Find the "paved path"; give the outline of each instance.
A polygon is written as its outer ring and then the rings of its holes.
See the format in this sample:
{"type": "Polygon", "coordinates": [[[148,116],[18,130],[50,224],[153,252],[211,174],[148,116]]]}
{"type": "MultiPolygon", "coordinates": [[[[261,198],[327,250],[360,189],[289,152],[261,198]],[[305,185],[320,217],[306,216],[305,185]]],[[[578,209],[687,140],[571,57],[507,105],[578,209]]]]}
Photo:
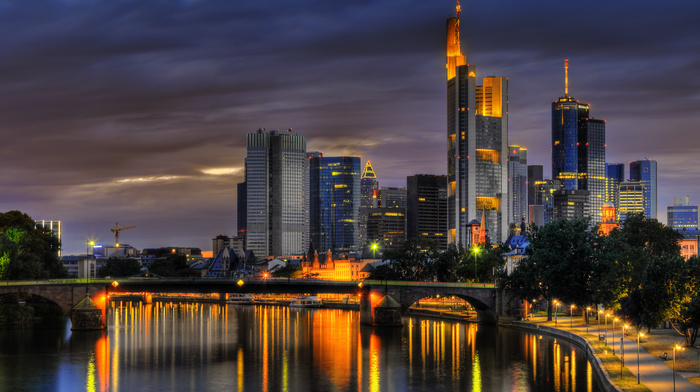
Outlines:
{"type": "MultiPolygon", "coordinates": [[[[673,371],[670,367],[666,366],[661,358],[649,354],[647,350],[640,346],[639,349],[639,370],[641,382],[654,392],[669,392],[673,391],[673,371]]],[[[633,374],[637,375],[637,344],[636,337],[631,340],[628,335],[623,341],[624,355],[625,365],[633,374]]],[[[698,373],[688,373],[684,372],[682,377],[681,373],[676,372],[675,383],[675,390],[678,392],[700,392],[700,387],[693,384],[683,377],[689,377],[698,376],[698,373]]],[[[608,329],[607,343],[609,347],[614,348],[616,356],[620,357],[620,333],[615,334],[608,329]]],[[[569,330],[570,320],[568,317],[559,317],[558,329],[569,330]]],[[[588,333],[597,334],[597,325],[591,323],[588,328],[588,333]]],[[[574,328],[580,332],[585,332],[587,328],[583,325],[576,325],[574,322],[574,328]]],[[[672,361],[672,351],[670,348],[668,352],[668,359],[672,361]]]]}

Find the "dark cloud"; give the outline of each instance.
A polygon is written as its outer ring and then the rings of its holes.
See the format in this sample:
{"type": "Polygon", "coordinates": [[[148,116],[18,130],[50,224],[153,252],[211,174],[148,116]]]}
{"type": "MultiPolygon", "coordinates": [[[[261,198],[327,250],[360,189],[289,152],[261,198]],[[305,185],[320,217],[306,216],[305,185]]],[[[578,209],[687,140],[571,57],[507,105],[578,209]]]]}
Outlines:
{"type": "MultiPolygon", "coordinates": [[[[67,252],[80,252],[87,237],[109,243],[114,222],[138,226],[123,239],[137,247],[192,245],[208,249],[212,236],[236,232],[236,183],[242,180],[245,134],[260,128],[292,128],[307,137],[309,149],[331,154],[359,155],[371,160],[383,186],[402,186],[408,174],[445,172],[445,96],[444,39],[445,19],[455,13],[453,1],[356,1],[330,2],[287,0],[269,2],[235,1],[40,0],[29,2],[10,1],[0,4],[0,155],[2,159],[0,206],[3,210],[20,209],[39,219],[61,219],[64,223],[64,242],[67,252]]],[[[584,2],[494,0],[480,3],[464,2],[461,17],[462,44],[470,62],[478,65],[479,75],[496,74],[510,77],[510,142],[528,147],[530,162],[543,164],[549,172],[550,106],[563,92],[563,59],[570,58],[571,95],[592,104],[592,115],[607,120],[608,161],[626,161],[646,157],[659,160],[661,210],[676,192],[700,196],[700,180],[693,170],[696,158],[699,91],[700,31],[695,27],[700,5],[694,1],[624,3],[599,0],[584,2]]]]}

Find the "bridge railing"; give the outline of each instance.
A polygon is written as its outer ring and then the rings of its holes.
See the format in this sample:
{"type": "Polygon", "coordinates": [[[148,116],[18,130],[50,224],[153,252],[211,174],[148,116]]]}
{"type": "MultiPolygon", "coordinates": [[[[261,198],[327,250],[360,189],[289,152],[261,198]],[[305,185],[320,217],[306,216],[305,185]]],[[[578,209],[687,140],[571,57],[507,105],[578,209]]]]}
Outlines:
{"type": "Polygon", "coordinates": [[[43,285],[60,285],[83,284],[108,284],[114,281],[113,279],[90,278],[88,283],[88,279],[82,278],[80,279],[77,278],[73,279],[55,279],[33,280],[18,280],[0,281],[0,286],[20,286],[43,285]]]}
{"type": "Polygon", "coordinates": [[[363,285],[376,285],[399,286],[408,286],[431,287],[442,287],[449,288],[447,287],[462,288],[495,288],[496,285],[492,283],[462,283],[440,282],[430,282],[408,281],[396,281],[374,280],[364,280],[363,285]]]}

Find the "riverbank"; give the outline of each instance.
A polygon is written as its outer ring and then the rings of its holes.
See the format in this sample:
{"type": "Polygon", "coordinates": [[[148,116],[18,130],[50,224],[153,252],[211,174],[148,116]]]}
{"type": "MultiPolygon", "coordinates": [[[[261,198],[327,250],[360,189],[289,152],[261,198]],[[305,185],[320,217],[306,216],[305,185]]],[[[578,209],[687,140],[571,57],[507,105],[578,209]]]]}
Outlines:
{"type": "Polygon", "coordinates": [[[641,391],[664,392],[674,390],[674,382],[676,391],[700,391],[700,351],[698,347],[685,347],[675,353],[675,381],[673,368],[674,364],[672,349],[675,343],[683,347],[683,338],[673,330],[661,329],[652,329],[648,334],[643,331],[644,336],[637,345],[637,331],[633,328],[628,328],[622,341],[620,323],[616,325],[617,334],[612,329],[612,323],[609,319],[607,332],[604,324],[599,327],[597,323],[585,325],[581,317],[559,316],[556,321],[547,321],[545,315],[538,314],[526,321],[512,323],[513,327],[535,330],[545,333],[553,333],[561,337],[574,341],[587,345],[607,374],[607,379],[622,391],[641,391]],[[659,357],[666,353],[665,360],[659,357]]]}

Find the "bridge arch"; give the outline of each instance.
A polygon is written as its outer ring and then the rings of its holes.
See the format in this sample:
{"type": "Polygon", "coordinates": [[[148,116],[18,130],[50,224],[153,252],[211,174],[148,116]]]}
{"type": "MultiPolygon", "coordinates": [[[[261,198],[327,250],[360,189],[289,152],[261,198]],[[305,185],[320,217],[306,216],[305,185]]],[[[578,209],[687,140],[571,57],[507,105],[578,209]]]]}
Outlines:
{"type": "Polygon", "coordinates": [[[81,284],[71,285],[59,284],[13,285],[0,285],[0,295],[17,293],[20,294],[32,294],[44,298],[53,302],[60,306],[66,315],[70,316],[73,308],[89,294],[93,298],[98,298],[106,293],[104,285],[99,285],[93,284],[89,285],[81,284]]]}

